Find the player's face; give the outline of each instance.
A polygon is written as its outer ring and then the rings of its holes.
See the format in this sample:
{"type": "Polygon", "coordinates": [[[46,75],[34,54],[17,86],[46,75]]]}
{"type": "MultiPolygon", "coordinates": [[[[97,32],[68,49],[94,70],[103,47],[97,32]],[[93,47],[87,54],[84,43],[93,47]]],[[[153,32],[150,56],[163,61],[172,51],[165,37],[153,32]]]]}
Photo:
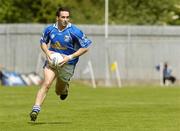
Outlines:
{"type": "Polygon", "coordinates": [[[67,11],[61,11],[59,17],[57,18],[58,20],[58,24],[61,26],[66,27],[69,22],[69,12],[67,11]]]}

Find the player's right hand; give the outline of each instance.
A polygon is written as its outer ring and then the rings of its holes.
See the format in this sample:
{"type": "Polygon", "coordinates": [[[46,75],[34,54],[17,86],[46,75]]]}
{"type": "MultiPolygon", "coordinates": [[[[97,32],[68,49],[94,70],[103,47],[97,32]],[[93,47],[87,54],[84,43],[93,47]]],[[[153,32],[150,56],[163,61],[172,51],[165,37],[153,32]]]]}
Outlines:
{"type": "Polygon", "coordinates": [[[53,51],[48,51],[46,55],[46,57],[49,63],[50,63],[51,60],[52,62],[51,53],[52,55],[53,51]]]}

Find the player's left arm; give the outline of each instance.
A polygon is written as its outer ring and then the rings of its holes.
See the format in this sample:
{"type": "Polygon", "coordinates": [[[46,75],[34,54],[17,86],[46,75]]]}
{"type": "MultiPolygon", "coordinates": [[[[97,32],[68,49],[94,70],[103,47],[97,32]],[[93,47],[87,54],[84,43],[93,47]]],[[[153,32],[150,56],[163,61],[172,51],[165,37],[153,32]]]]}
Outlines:
{"type": "Polygon", "coordinates": [[[84,33],[80,30],[78,28],[74,27],[73,32],[71,32],[71,35],[74,40],[74,42],[75,40],[77,45],[78,43],[78,47],[79,47],[76,52],[75,52],[72,54],[65,56],[64,55],[64,59],[62,63],[61,64],[62,66],[65,62],[66,63],[74,58],[76,58],[82,55],[88,51],[89,49],[89,47],[92,42],[92,41],[88,39],[84,33]]]}
{"type": "MultiPolygon", "coordinates": [[[[88,51],[90,49],[86,48],[79,48],[77,51],[70,55],[68,55],[64,56],[64,58],[63,62],[65,63],[73,59],[74,58],[78,57],[82,55],[88,51]]],[[[62,64],[63,64],[63,63],[62,62],[62,64]]]]}
{"type": "Polygon", "coordinates": [[[79,48],[77,51],[70,55],[64,55],[64,58],[60,65],[61,66],[74,58],[78,57],[82,55],[88,51],[88,48],[79,48]]]}

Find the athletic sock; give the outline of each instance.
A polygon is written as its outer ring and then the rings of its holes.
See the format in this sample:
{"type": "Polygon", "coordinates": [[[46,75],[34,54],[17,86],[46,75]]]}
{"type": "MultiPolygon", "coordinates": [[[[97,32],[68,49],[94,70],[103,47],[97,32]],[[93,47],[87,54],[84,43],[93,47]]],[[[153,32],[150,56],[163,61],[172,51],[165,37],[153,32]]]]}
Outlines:
{"type": "Polygon", "coordinates": [[[39,113],[41,109],[39,105],[34,105],[32,109],[33,112],[35,112],[39,113]]]}

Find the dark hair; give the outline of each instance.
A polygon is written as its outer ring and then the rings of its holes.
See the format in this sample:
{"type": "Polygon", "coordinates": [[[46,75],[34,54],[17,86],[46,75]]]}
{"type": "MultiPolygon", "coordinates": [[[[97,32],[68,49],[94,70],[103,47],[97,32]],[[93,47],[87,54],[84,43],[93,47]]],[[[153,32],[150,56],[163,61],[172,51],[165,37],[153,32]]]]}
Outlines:
{"type": "Polygon", "coordinates": [[[59,16],[61,11],[66,11],[70,13],[70,10],[66,7],[59,7],[56,12],[56,16],[60,17],[59,16]]]}
{"type": "Polygon", "coordinates": [[[168,63],[166,61],[164,64],[165,69],[166,68],[168,67],[168,63]]]}

